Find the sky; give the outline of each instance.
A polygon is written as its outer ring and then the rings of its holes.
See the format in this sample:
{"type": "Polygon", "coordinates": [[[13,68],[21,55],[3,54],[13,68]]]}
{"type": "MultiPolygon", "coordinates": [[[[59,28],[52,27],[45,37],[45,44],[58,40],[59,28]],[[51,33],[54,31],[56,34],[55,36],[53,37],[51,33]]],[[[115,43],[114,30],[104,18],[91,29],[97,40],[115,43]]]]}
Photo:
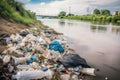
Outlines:
{"type": "Polygon", "coordinates": [[[107,9],[111,11],[111,13],[112,15],[114,11],[119,10],[120,10],[120,0],[16,0],[23,3],[24,3],[24,7],[28,10],[30,10],[34,12],[38,15],[50,15],[54,16],[58,15],[60,11],[65,11],[67,13],[72,13],[78,15],[92,14],[93,10],[96,9],[96,8],[101,10],[102,9],[107,9]]]}

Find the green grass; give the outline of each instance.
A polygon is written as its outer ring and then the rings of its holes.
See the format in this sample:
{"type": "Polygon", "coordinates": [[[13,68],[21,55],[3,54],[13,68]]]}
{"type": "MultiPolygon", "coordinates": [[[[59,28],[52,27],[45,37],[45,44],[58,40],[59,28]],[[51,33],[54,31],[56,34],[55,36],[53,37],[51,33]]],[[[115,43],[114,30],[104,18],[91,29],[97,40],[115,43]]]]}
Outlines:
{"type": "Polygon", "coordinates": [[[28,10],[25,10],[22,3],[17,2],[14,0],[0,0],[0,17],[2,17],[8,20],[11,19],[12,19],[17,22],[20,23],[22,23],[26,25],[32,24],[36,24],[34,23],[38,22],[36,18],[35,13],[32,12],[28,10]]]}

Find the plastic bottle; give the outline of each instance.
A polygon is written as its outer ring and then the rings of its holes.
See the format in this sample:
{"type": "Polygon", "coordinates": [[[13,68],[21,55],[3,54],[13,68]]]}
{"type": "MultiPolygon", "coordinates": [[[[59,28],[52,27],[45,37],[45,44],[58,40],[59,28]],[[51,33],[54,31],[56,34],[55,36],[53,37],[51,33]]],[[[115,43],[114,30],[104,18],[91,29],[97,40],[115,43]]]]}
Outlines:
{"type": "Polygon", "coordinates": [[[54,74],[53,71],[51,71],[50,69],[46,71],[45,72],[41,70],[37,70],[29,71],[21,71],[17,72],[17,74],[12,76],[13,79],[21,80],[25,80],[28,79],[26,80],[35,79],[40,79],[44,77],[46,77],[50,79],[51,79],[53,74],[54,74]]]}
{"type": "Polygon", "coordinates": [[[69,74],[65,74],[60,76],[61,80],[69,80],[70,79],[70,75],[69,74]]]}
{"type": "Polygon", "coordinates": [[[46,71],[50,68],[46,67],[42,69],[44,70],[42,71],[46,71]]]}
{"type": "Polygon", "coordinates": [[[3,62],[7,63],[8,62],[10,61],[10,57],[11,56],[7,55],[3,58],[3,62]]]}
{"type": "Polygon", "coordinates": [[[82,68],[82,71],[80,72],[90,75],[95,76],[94,71],[96,70],[93,68],[82,68]]]}

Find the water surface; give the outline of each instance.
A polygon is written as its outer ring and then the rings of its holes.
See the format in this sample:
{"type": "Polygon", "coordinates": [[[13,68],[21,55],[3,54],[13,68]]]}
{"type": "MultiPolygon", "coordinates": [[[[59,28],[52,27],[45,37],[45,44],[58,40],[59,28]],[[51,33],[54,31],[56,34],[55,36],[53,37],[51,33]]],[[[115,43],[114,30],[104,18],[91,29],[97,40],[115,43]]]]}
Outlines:
{"type": "Polygon", "coordinates": [[[96,24],[90,22],[86,22],[74,20],[67,20],[49,19],[40,19],[43,23],[44,24],[51,27],[52,29],[53,27],[56,31],[64,33],[64,35],[70,38],[71,43],[76,51],[81,57],[85,58],[88,63],[89,64],[93,67],[100,70],[96,73],[97,76],[93,79],[96,80],[105,80],[105,77],[108,77],[109,79],[110,80],[119,80],[120,78],[119,73],[120,75],[120,26],[116,26],[111,24],[111,23],[104,24],[100,24],[96,23],[96,24]]]}

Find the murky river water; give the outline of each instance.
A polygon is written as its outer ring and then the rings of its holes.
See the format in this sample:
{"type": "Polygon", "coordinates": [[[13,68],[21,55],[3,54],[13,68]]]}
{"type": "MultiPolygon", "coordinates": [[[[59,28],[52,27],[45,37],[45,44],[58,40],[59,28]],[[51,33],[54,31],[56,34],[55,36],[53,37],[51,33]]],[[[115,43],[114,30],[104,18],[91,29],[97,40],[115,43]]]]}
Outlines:
{"type": "Polygon", "coordinates": [[[73,44],[74,48],[78,54],[80,54],[81,57],[85,58],[88,63],[89,64],[93,67],[94,67],[100,71],[96,72],[96,76],[97,75],[94,79],[95,80],[105,80],[105,77],[108,77],[109,79],[110,80],[120,80],[120,26],[115,26],[111,24],[102,25],[98,24],[93,24],[89,22],[86,22],[74,20],[67,20],[49,19],[40,19],[43,23],[44,24],[53,28],[57,31],[60,32],[64,33],[64,35],[70,38],[71,44],[73,44]]]}

